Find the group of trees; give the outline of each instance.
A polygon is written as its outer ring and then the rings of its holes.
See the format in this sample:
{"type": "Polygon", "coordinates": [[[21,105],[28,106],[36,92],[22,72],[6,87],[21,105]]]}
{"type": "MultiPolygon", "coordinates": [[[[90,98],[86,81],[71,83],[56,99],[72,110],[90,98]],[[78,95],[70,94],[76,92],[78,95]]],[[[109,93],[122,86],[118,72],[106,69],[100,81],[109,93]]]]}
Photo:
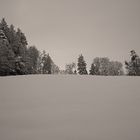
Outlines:
{"type": "MultiPolygon", "coordinates": [[[[123,67],[122,63],[117,61],[110,61],[109,58],[105,57],[101,58],[97,57],[95,58],[94,58],[89,71],[89,75],[102,75],[106,76],[110,75],[111,76],[122,75],[124,74],[123,67]]],[[[78,57],[77,70],[76,72],[76,65],[75,63],[67,64],[66,67],[66,71],[65,69],[66,74],[76,74],[78,70],[78,74],[83,75],[87,75],[88,73],[87,69],[87,65],[82,54],[78,57]]]]}
{"type": "MultiPolygon", "coordinates": [[[[91,75],[98,75],[111,76],[115,76],[124,75],[123,64],[121,62],[115,61],[110,61],[109,58],[105,57],[97,57],[95,58],[94,58],[90,68],[89,73],[91,75]]],[[[130,50],[130,61],[125,61],[126,75],[133,76],[140,76],[140,58],[133,49],[131,52],[130,50]]],[[[88,74],[86,69],[86,65],[87,65],[85,61],[83,56],[81,54],[78,59],[78,65],[77,63],[78,68],[77,69],[79,74],[88,74]]]]}
{"type": "MultiPolygon", "coordinates": [[[[113,76],[118,76],[123,75],[125,74],[124,70],[123,65],[121,62],[115,61],[110,61],[109,58],[105,57],[98,57],[94,58],[90,68],[89,73],[88,72],[86,67],[87,65],[84,59],[84,57],[81,53],[78,58],[77,68],[76,67],[76,63],[67,64],[66,67],[65,71],[63,71],[63,74],[77,74],[77,73],[81,75],[88,75],[86,74],[92,75],[96,75],[113,76]],[[77,71],[75,70],[77,69],[77,71]]],[[[130,60],[129,62],[125,61],[126,75],[133,76],[140,76],[140,58],[133,49],[131,52],[130,50],[130,60]]]]}
{"type": "MultiPolygon", "coordinates": [[[[88,74],[93,75],[104,75],[108,76],[109,75],[113,76],[118,75],[123,75],[124,73],[123,69],[123,65],[121,62],[115,61],[110,61],[109,58],[105,57],[102,58],[98,57],[94,58],[90,68],[89,73],[88,73],[87,69],[87,65],[82,54],[80,55],[79,55],[77,64],[73,63],[67,64],[65,70],[60,70],[59,68],[53,61],[49,54],[48,55],[45,51],[41,52],[34,46],[28,46],[28,43],[25,34],[18,28],[16,31],[13,25],[8,26],[8,25],[4,18],[3,18],[0,23],[0,76],[13,75],[34,74],[59,74],[57,73],[64,74],[77,74],[84,75],[88,74]]],[[[125,67],[127,71],[127,75],[139,75],[140,77],[140,58],[133,49],[130,53],[131,55],[130,57],[130,61],[125,61],[125,67]]]]}
{"type": "Polygon", "coordinates": [[[110,75],[114,76],[117,75],[122,75],[124,74],[123,70],[123,66],[121,62],[115,61],[111,61],[107,58],[106,57],[102,58],[97,57],[97,58],[94,59],[92,64],[91,65],[90,74],[93,75],[107,75],[105,76],[110,75]]]}
{"type": "Polygon", "coordinates": [[[22,31],[18,28],[19,29],[15,30],[13,25],[8,26],[8,25],[4,18],[3,18],[0,23],[0,75],[2,76],[11,75],[15,75],[32,74],[41,73],[46,74],[46,73],[50,74],[52,73],[56,73],[60,70],[59,69],[54,63],[49,55],[45,51],[41,52],[34,46],[28,46],[28,43],[26,37],[22,31]]]}
{"type": "Polygon", "coordinates": [[[37,72],[41,74],[55,74],[59,73],[60,69],[59,71],[59,68],[53,61],[49,54],[45,54],[47,53],[44,51],[41,53],[40,54],[38,58],[38,59],[37,63],[38,61],[37,65],[38,63],[37,68],[37,72]]]}

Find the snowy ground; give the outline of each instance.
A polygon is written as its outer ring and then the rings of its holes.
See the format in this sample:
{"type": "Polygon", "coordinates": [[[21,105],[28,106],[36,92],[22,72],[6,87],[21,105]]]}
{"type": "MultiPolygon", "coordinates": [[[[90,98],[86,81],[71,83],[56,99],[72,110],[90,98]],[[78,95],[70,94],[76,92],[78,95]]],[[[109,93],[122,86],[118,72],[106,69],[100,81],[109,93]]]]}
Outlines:
{"type": "Polygon", "coordinates": [[[0,140],[140,140],[140,77],[109,77],[75,76],[28,76],[6,77],[0,77],[0,140]]]}

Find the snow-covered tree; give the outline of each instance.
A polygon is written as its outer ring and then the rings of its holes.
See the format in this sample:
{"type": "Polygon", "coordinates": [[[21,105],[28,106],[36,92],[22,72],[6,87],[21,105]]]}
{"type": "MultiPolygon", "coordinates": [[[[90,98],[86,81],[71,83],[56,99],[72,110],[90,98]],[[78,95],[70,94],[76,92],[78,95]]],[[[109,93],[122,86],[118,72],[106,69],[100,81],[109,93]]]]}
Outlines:
{"type": "Polygon", "coordinates": [[[90,71],[90,75],[100,75],[100,59],[101,58],[97,57],[95,59],[94,57],[93,63],[91,65],[90,71]]]}
{"type": "Polygon", "coordinates": [[[5,37],[5,32],[4,34],[3,30],[0,30],[0,75],[3,76],[9,75],[13,75],[15,72],[14,54],[8,41],[6,35],[5,37]]]}
{"type": "Polygon", "coordinates": [[[78,65],[77,63],[78,68],[78,72],[80,75],[84,75],[88,74],[86,69],[86,65],[87,65],[82,54],[81,54],[78,59],[78,65]]]}
{"type": "Polygon", "coordinates": [[[130,50],[130,54],[131,60],[129,62],[125,61],[125,63],[127,71],[127,75],[129,75],[140,76],[140,58],[133,49],[131,52],[130,50]]]}

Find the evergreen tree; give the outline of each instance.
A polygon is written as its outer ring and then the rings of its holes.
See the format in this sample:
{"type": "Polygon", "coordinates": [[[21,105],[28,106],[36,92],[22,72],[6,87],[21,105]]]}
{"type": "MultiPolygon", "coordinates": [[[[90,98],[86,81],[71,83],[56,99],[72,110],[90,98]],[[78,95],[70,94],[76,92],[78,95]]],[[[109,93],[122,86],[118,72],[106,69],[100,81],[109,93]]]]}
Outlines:
{"type": "MultiPolygon", "coordinates": [[[[27,41],[25,36],[21,31],[19,28],[17,31],[15,30],[13,25],[10,25],[10,28],[8,25],[4,18],[3,18],[0,23],[0,33],[3,39],[4,40],[6,40],[2,43],[8,42],[8,50],[13,54],[14,58],[13,62],[15,67],[14,68],[15,74],[28,74],[28,72],[26,68],[27,67],[26,65],[27,63],[25,62],[29,59],[25,58],[28,56],[27,53],[27,41]]],[[[6,48],[5,46],[5,50],[6,52],[6,48]]]]}
{"type": "Polygon", "coordinates": [[[23,46],[27,46],[28,44],[25,34],[18,28],[17,31],[17,33],[16,33],[20,40],[20,42],[23,46]]]}
{"type": "Polygon", "coordinates": [[[13,51],[15,54],[15,56],[19,56],[19,53],[20,41],[16,33],[16,30],[15,30],[13,25],[10,25],[9,32],[7,36],[8,38],[8,40],[11,46],[13,51]]]}
{"type": "Polygon", "coordinates": [[[133,49],[132,51],[130,51],[131,60],[129,62],[125,61],[125,63],[127,71],[127,75],[140,76],[140,58],[133,49]]]}
{"type": "Polygon", "coordinates": [[[32,46],[27,49],[26,58],[26,62],[25,63],[27,68],[26,68],[29,74],[37,73],[37,66],[39,54],[39,52],[35,46],[32,46]]]}
{"type": "Polygon", "coordinates": [[[52,73],[51,68],[52,70],[52,60],[50,56],[49,57],[49,53],[46,58],[45,64],[44,65],[47,71],[47,74],[51,74],[52,73]]]}
{"type": "Polygon", "coordinates": [[[47,52],[43,51],[42,59],[43,67],[43,74],[51,74],[52,72],[52,66],[53,62],[50,56],[48,56],[50,55],[45,53],[47,52]]]}
{"type": "Polygon", "coordinates": [[[23,32],[22,34],[22,31],[18,28],[15,36],[15,40],[13,46],[12,44],[12,48],[14,48],[14,50],[16,58],[15,57],[16,61],[16,65],[18,69],[18,74],[32,74],[31,69],[29,69],[30,67],[30,58],[28,54],[27,44],[28,46],[28,44],[25,36],[23,32]]]}
{"type": "Polygon", "coordinates": [[[0,30],[4,30],[3,31],[6,37],[7,35],[8,37],[9,29],[8,25],[4,18],[1,20],[0,26],[0,30]]]}
{"type": "Polygon", "coordinates": [[[39,55],[37,61],[37,73],[39,74],[43,74],[43,63],[42,56],[43,58],[43,53],[39,52],[39,55]]]}
{"type": "Polygon", "coordinates": [[[95,75],[95,66],[93,62],[91,65],[90,71],[89,69],[89,74],[91,75],[95,75]]]}
{"type": "Polygon", "coordinates": [[[23,58],[26,57],[25,54],[27,50],[27,46],[28,44],[25,36],[23,32],[22,34],[22,32],[18,27],[16,34],[18,42],[18,47],[17,54],[18,56],[22,56],[23,58]]]}
{"type": "Polygon", "coordinates": [[[81,75],[88,74],[86,69],[86,65],[87,65],[82,54],[81,54],[78,59],[78,65],[77,63],[78,69],[78,73],[81,75]]]}
{"type": "Polygon", "coordinates": [[[97,57],[95,58],[94,59],[92,65],[91,63],[90,74],[93,75],[100,75],[100,59],[101,58],[97,57]]]}
{"type": "Polygon", "coordinates": [[[0,75],[2,76],[11,75],[15,74],[15,67],[14,63],[15,65],[14,60],[14,54],[6,37],[3,31],[4,30],[0,30],[0,75]]]}

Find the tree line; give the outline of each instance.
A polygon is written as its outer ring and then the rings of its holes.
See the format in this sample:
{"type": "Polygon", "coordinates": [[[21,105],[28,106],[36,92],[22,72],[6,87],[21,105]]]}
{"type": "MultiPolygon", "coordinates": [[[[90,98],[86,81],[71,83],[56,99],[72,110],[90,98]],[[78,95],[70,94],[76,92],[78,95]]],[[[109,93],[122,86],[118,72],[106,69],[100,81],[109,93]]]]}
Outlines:
{"type": "MultiPolygon", "coordinates": [[[[53,61],[50,55],[44,51],[40,51],[34,46],[29,46],[25,34],[20,30],[22,29],[15,29],[13,25],[8,25],[4,18],[3,18],[0,23],[0,76],[17,75],[38,74],[73,74],[88,75],[86,74],[93,75],[106,75],[104,76],[112,75],[110,76],[124,75],[123,63],[116,61],[110,61],[109,58],[105,57],[98,57],[94,58],[89,71],[88,73],[87,69],[87,65],[82,54],[80,56],[79,54],[77,65],[76,63],[66,64],[66,66],[65,70],[60,70],[60,69],[53,61]]],[[[140,76],[140,58],[133,49],[130,53],[130,60],[129,62],[125,61],[125,67],[127,75],[136,75],[140,76]]]]}
{"type": "Polygon", "coordinates": [[[41,52],[34,46],[28,46],[28,43],[25,34],[18,28],[16,31],[13,25],[8,26],[8,25],[4,18],[3,18],[0,23],[0,74],[1,76],[12,75],[18,75],[33,74],[37,74],[41,73],[46,74],[52,74],[60,72],[58,66],[55,65],[49,54],[48,55],[45,51],[41,52]]]}

